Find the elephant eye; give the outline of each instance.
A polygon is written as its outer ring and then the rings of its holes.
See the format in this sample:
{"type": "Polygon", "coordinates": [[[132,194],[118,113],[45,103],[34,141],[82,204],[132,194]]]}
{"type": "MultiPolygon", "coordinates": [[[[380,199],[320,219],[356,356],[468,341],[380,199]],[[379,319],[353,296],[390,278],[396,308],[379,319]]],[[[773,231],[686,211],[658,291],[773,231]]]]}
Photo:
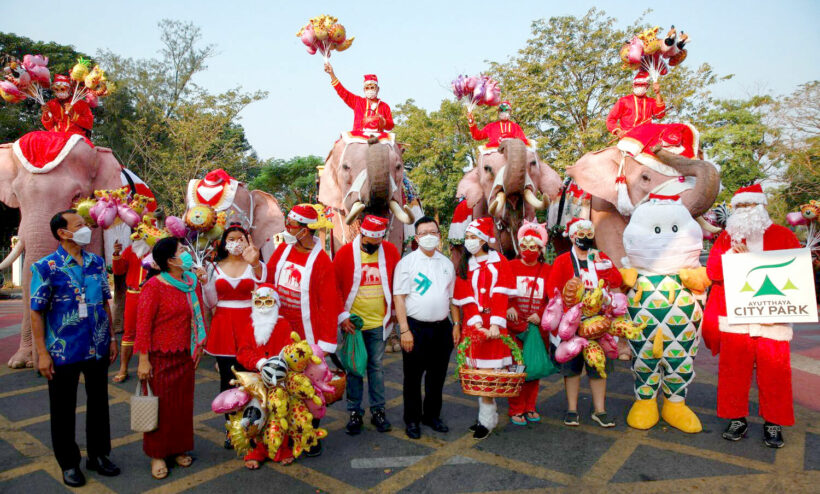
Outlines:
{"type": "Polygon", "coordinates": [[[350,166],[347,164],[343,164],[342,167],[342,169],[348,171],[350,170],[350,166]]]}
{"type": "Polygon", "coordinates": [[[650,179],[650,178],[647,174],[643,173],[642,175],[641,173],[641,179],[645,181],[649,181],[650,179]]]}
{"type": "Polygon", "coordinates": [[[534,160],[530,162],[530,166],[536,166],[537,162],[534,160]]]}
{"type": "Polygon", "coordinates": [[[672,228],[672,232],[676,232],[678,231],[678,227],[677,225],[673,225],[672,228]]]}
{"type": "Polygon", "coordinates": [[[484,168],[485,172],[490,173],[492,174],[493,172],[492,167],[488,165],[487,164],[484,168]]]}
{"type": "Polygon", "coordinates": [[[657,225],[654,229],[654,230],[656,234],[660,234],[661,232],[661,228],[658,226],[657,225]]]}

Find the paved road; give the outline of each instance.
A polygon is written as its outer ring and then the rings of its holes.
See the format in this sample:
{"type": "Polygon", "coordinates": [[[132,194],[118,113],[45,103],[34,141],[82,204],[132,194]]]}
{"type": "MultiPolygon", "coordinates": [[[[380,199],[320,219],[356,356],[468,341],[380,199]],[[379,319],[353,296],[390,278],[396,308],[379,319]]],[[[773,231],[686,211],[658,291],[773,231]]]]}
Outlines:
{"type": "MultiPolygon", "coordinates": [[[[575,430],[563,426],[560,421],[565,407],[561,382],[554,376],[541,382],[539,409],[545,420],[540,424],[516,428],[505,419],[506,403],[501,402],[502,420],[498,430],[485,441],[475,442],[466,429],[476,418],[475,399],[463,395],[452,377],[446,387],[444,418],[452,428],[449,434],[438,434],[424,427],[422,440],[407,440],[401,425],[401,359],[395,355],[387,356],[387,416],[396,426],[392,433],[379,434],[368,424],[363,434],[352,439],[342,432],[346,419],[343,403],[333,404],[324,423],[330,431],[323,457],[303,458],[287,468],[268,463],[258,472],[247,472],[232,452],[222,449],[222,419],[210,412],[209,404],[219,388],[212,360],[206,359],[197,374],[194,465],[188,469],[172,468],[168,478],[160,482],[150,478],[149,465],[141,450],[141,435],[130,432],[128,401],[134,381],[110,386],[113,450],[112,457],[125,471],[117,478],[103,478],[90,473],[85,492],[234,492],[364,492],[626,492],[816,492],[820,481],[820,408],[817,401],[820,379],[820,325],[799,327],[793,347],[797,424],[785,430],[786,446],[778,451],[762,446],[762,420],[752,417],[749,436],[739,443],[729,443],[719,436],[725,424],[715,416],[716,359],[704,352],[697,359],[698,374],[688,400],[703,421],[704,433],[686,436],[662,423],[649,431],[634,431],[625,426],[625,415],[632,401],[631,378],[626,364],[620,361],[609,383],[608,410],[618,420],[617,428],[605,430],[588,423],[591,401],[585,384],[580,405],[583,424],[575,430]]],[[[63,492],[59,468],[51,456],[46,383],[29,370],[15,371],[0,367],[0,492],[63,492]]],[[[16,349],[16,336],[3,337],[2,331],[19,323],[19,300],[0,302],[0,358],[16,349]]],[[[80,389],[78,431],[85,428],[84,395],[80,389]]],[[[753,389],[752,413],[756,413],[756,393],[753,389]]]]}

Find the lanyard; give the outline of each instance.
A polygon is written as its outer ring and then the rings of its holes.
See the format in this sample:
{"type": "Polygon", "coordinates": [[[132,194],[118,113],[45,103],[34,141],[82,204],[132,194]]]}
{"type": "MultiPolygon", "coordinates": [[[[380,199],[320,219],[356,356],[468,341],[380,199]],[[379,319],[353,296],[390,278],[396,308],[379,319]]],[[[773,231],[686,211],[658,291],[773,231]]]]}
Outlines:
{"type": "MultiPolygon", "coordinates": [[[[66,268],[64,271],[69,279],[69,284],[74,288],[79,289],[80,293],[80,301],[84,303],[85,297],[85,287],[84,283],[85,275],[85,262],[80,266],[73,257],[69,255],[67,261],[66,257],[63,257],[63,263],[66,268]],[[82,272],[81,278],[79,281],[74,277],[73,270],[69,264],[72,261],[79,266],[82,272]]],[[[82,251],[80,255],[82,259],[82,251]]]]}

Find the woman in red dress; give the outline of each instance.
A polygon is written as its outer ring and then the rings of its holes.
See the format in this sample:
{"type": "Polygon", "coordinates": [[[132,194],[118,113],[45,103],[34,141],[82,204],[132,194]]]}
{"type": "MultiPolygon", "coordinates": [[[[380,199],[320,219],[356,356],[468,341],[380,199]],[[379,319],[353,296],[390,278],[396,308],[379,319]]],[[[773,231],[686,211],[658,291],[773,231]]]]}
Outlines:
{"type": "MultiPolygon", "coordinates": [[[[216,358],[220,376],[220,392],[231,388],[230,382],[233,377],[231,366],[244,371],[237,361],[237,342],[239,338],[238,332],[246,330],[250,320],[252,301],[252,293],[257,284],[265,280],[266,270],[264,264],[260,262],[258,249],[250,243],[248,233],[239,223],[233,223],[225,231],[217,248],[217,256],[204,291],[206,305],[213,313],[205,352],[216,358]]],[[[226,434],[225,449],[231,449],[230,440],[226,434]]]]}
{"type": "Polygon", "coordinates": [[[159,403],[158,429],[144,434],[143,450],[151,459],[151,474],[159,480],[169,475],[165,459],[172,456],[178,466],[189,467],[194,459],[186,453],[193,448],[193,415],[195,370],[203,353],[206,331],[202,301],[201,281],[205,279],[205,270],[198,269],[196,275],[190,271],[193,263],[191,255],[176,238],[163,238],[153,247],[152,256],[160,271],[153,270],[145,283],[139,300],[134,351],[139,355],[138,376],[141,381],[147,380],[159,403]]]}
{"type": "MultiPolygon", "coordinates": [[[[510,297],[510,305],[507,311],[508,327],[511,334],[518,335],[527,330],[530,323],[539,325],[548,300],[546,289],[546,282],[552,266],[544,260],[543,249],[548,239],[546,229],[538,223],[525,221],[517,233],[520,257],[510,262],[510,266],[515,282],[516,294],[510,297]]],[[[540,381],[536,379],[524,382],[519,396],[509,398],[509,416],[514,425],[523,426],[530,422],[540,422],[540,416],[535,409],[540,381]]],[[[522,339],[514,338],[519,347],[523,349],[522,339]]]]}
{"type": "MultiPolygon", "coordinates": [[[[489,248],[489,243],[494,242],[492,218],[485,217],[472,221],[467,228],[464,243],[466,252],[458,266],[453,303],[462,308],[464,325],[462,339],[470,336],[471,344],[466,353],[468,367],[475,368],[500,369],[512,364],[511,351],[499,337],[507,334],[506,317],[509,296],[515,294],[514,283],[508,261],[496,251],[489,248]]],[[[493,398],[481,397],[479,401],[479,413],[477,422],[472,428],[475,439],[485,439],[498,422],[497,407],[493,398]]]]}

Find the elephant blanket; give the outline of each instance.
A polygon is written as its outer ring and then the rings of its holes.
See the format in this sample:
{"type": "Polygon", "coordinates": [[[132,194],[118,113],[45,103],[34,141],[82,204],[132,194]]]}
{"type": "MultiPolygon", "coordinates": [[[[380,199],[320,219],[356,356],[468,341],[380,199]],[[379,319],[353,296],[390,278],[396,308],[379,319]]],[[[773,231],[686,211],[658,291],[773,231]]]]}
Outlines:
{"type": "Polygon", "coordinates": [[[677,171],[662,163],[651,150],[658,144],[665,150],[675,154],[689,158],[695,158],[699,149],[699,133],[692,124],[674,123],[669,124],[647,123],[630,130],[617,144],[617,148],[631,156],[640,163],[667,175],[674,176],[678,175],[677,171]]]}
{"type": "Polygon", "coordinates": [[[47,173],[60,164],[69,154],[78,142],[84,141],[93,148],[94,146],[87,138],[78,134],[64,132],[34,131],[26,134],[13,143],[13,151],[20,162],[30,173],[47,173]]]}

